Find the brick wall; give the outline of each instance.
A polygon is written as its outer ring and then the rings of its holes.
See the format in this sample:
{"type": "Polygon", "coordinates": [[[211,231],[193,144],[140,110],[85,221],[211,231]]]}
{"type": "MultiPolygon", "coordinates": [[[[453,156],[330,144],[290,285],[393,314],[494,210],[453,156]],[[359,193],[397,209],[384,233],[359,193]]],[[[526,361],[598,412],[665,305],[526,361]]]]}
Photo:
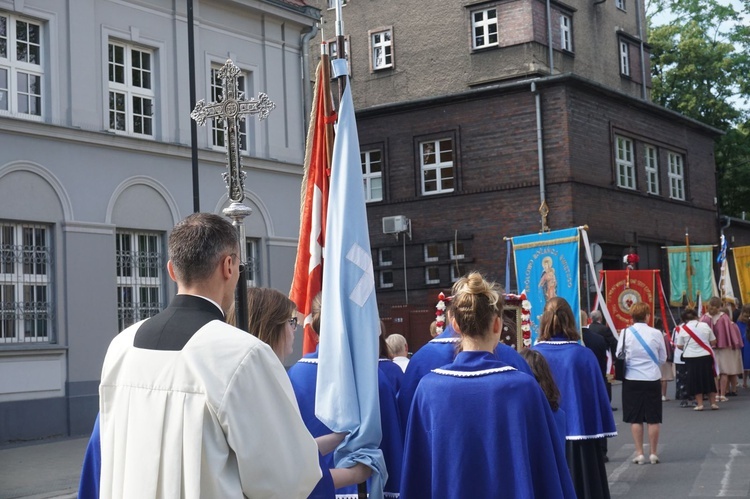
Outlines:
{"type": "MultiPolygon", "coordinates": [[[[369,226],[373,248],[392,248],[394,288],[377,289],[380,305],[404,304],[403,250],[404,236],[382,235],[382,216],[404,215],[412,221],[412,239],[405,242],[409,305],[433,307],[439,290],[451,288],[448,243],[456,237],[464,243],[467,258],[460,262],[460,274],[476,269],[504,285],[506,250],[504,238],[540,231],[540,195],[537,153],[535,99],[527,87],[485,93],[475,100],[465,97],[435,101],[420,107],[395,110],[367,111],[357,118],[361,145],[384,147],[385,201],[368,205],[369,226]],[[421,196],[418,143],[421,139],[453,136],[455,143],[455,162],[459,188],[453,194],[421,196]],[[424,243],[440,244],[440,285],[425,285],[424,243]]],[[[591,242],[602,242],[610,261],[620,261],[623,249],[641,239],[652,244],[682,244],[686,225],[695,244],[714,244],[719,234],[713,200],[715,193],[712,134],[706,129],[649,105],[633,105],[634,100],[614,97],[572,78],[540,88],[543,122],[546,199],[550,209],[548,224],[553,230],[588,224],[591,242]],[[636,158],[637,190],[618,189],[614,183],[613,134],[627,134],[638,144],[647,143],[658,146],[662,187],[660,196],[646,194],[643,160],[636,158]],[[685,155],[686,201],[669,200],[667,188],[666,150],[678,151],[685,155]]],[[[510,292],[517,291],[512,275],[510,292]]]]}

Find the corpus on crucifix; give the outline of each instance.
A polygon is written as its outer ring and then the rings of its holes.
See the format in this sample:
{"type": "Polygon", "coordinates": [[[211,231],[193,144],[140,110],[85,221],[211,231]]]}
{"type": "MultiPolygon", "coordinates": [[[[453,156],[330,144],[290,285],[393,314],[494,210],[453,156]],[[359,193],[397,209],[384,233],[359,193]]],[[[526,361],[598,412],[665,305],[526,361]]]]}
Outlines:
{"type": "Polygon", "coordinates": [[[265,93],[259,93],[258,98],[244,99],[244,94],[238,90],[238,81],[241,70],[229,59],[218,73],[218,78],[222,80],[222,93],[218,101],[206,104],[203,99],[197,102],[190,116],[198,125],[203,125],[207,119],[219,119],[223,122],[227,146],[227,171],[223,175],[228,191],[230,206],[223,210],[224,214],[231,219],[237,231],[240,244],[240,259],[241,265],[235,300],[235,312],[236,326],[244,330],[248,328],[247,297],[247,285],[245,265],[247,259],[245,239],[244,218],[252,213],[252,209],[242,204],[244,197],[244,173],[241,168],[239,132],[240,122],[248,115],[258,115],[260,120],[266,119],[275,106],[265,93]]]}

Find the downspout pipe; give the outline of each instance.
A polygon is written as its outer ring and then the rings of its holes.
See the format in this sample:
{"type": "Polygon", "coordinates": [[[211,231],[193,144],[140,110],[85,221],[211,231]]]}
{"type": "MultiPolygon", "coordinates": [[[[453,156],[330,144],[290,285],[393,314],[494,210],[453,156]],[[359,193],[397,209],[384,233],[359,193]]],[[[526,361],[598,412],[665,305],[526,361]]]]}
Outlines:
{"type": "Polygon", "coordinates": [[[636,18],[639,41],[639,49],[641,72],[641,89],[642,99],[646,100],[647,98],[646,76],[645,55],[644,46],[643,23],[640,0],[635,0],[636,18]]]}
{"type": "Polygon", "coordinates": [[[310,40],[316,36],[319,30],[319,23],[315,22],[308,30],[304,30],[301,35],[301,41],[302,51],[301,58],[302,72],[303,111],[304,119],[304,132],[308,130],[312,105],[312,86],[310,76],[310,55],[309,50],[310,40]]]}
{"type": "Polygon", "coordinates": [[[530,90],[535,97],[536,119],[536,133],[537,139],[538,161],[539,184],[540,194],[540,206],[546,206],[545,176],[544,165],[542,124],[541,107],[541,96],[537,88],[535,81],[532,81],[530,90]]]}
{"type": "Polygon", "coordinates": [[[554,74],[554,59],[553,46],[552,31],[551,8],[551,1],[547,0],[546,3],[547,30],[548,44],[548,58],[549,74],[552,75],[554,74]]]}

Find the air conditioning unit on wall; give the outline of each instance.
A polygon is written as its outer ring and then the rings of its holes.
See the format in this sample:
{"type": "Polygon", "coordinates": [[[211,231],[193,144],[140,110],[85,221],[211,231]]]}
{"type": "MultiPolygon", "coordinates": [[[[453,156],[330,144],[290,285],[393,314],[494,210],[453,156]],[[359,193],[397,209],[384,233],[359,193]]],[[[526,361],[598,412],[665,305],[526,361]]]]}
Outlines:
{"type": "Polygon", "coordinates": [[[409,231],[409,221],[406,217],[402,215],[397,215],[399,216],[382,217],[383,233],[385,234],[396,234],[409,231]]]}

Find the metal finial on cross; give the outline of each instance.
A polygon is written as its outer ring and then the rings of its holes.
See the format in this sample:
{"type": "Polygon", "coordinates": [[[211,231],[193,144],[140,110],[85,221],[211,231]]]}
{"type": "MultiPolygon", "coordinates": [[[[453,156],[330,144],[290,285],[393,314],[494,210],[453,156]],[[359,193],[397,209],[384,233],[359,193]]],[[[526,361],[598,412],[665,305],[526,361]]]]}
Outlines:
{"type": "Polygon", "coordinates": [[[228,171],[223,175],[228,188],[229,198],[232,202],[239,203],[244,200],[244,173],[241,169],[239,131],[239,124],[248,115],[253,115],[257,114],[260,120],[267,118],[269,114],[275,107],[275,103],[271,101],[265,93],[259,93],[258,98],[244,99],[244,93],[238,89],[238,81],[241,71],[230,59],[219,71],[217,75],[222,81],[222,92],[218,101],[207,104],[203,99],[197,102],[195,107],[189,116],[200,125],[204,125],[206,119],[215,118],[220,118],[223,122],[227,144],[227,163],[228,171]]]}

